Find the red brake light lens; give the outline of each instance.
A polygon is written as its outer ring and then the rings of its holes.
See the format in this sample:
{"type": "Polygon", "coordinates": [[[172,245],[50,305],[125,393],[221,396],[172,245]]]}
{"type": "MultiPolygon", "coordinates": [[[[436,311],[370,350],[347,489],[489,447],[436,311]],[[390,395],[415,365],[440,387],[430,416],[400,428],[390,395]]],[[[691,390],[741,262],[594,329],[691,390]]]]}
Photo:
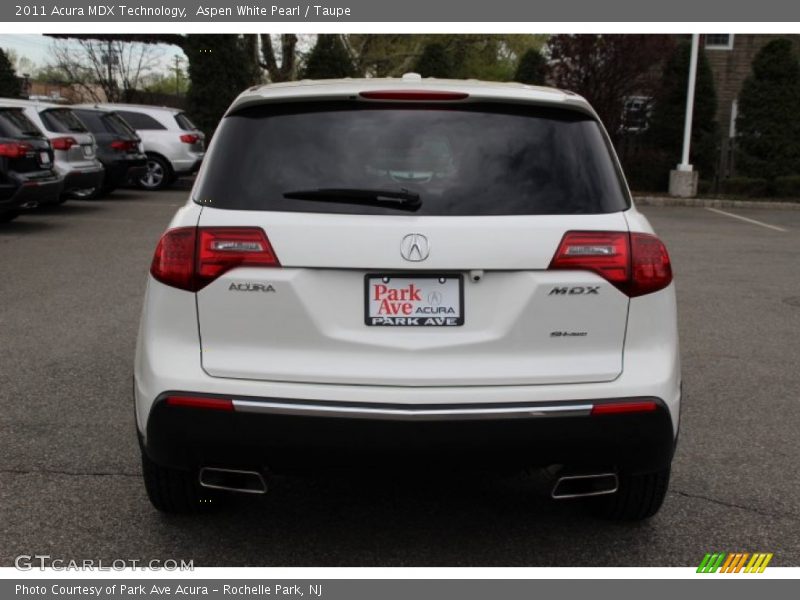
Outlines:
{"type": "Polygon", "coordinates": [[[130,140],[115,140],[110,143],[111,148],[117,151],[128,152],[133,152],[138,150],[138,145],[136,141],[130,140]]]}
{"type": "Polygon", "coordinates": [[[194,396],[169,396],[166,400],[167,406],[177,406],[191,408],[205,409],[227,411],[234,411],[233,401],[231,399],[213,398],[194,396]]]}
{"type": "Polygon", "coordinates": [[[167,285],[189,291],[198,291],[226,272],[240,266],[279,267],[279,262],[264,231],[260,228],[244,227],[214,227],[200,228],[188,227],[169,230],[162,237],[157,246],[150,271],[154,278],[167,285]]]}
{"type": "Polygon", "coordinates": [[[667,287],[672,280],[671,262],[665,245],[655,236],[641,233],[631,233],[632,261],[632,281],[629,295],[633,297],[644,295],[667,287]]]}
{"type": "Polygon", "coordinates": [[[58,150],[65,151],[69,150],[72,146],[77,145],[77,141],[72,137],[59,137],[51,140],[51,144],[54,150],[58,150]]]}
{"type": "Polygon", "coordinates": [[[200,138],[200,136],[196,134],[182,134],[180,137],[180,141],[184,143],[190,144],[194,144],[198,142],[200,138]]]}
{"type": "Polygon", "coordinates": [[[629,261],[629,241],[628,234],[623,232],[607,232],[573,231],[565,234],[556,253],[550,265],[549,269],[586,270],[593,271],[618,287],[626,283],[629,279],[630,270],[629,261]]]}
{"type": "Polygon", "coordinates": [[[621,414],[631,413],[652,412],[657,409],[657,405],[655,401],[642,401],[640,402],[619,402],[600,404],[594,405],[591,411],[592,416],[602,415],[621,414]]]}
{"type": "Polygon", "coordinates": [[[196,227],[186,227],[173,229],[166,232],[159,241],[152,262],[150,271],[154,278],[163,283],[170,286],[190,291],[195,291],[194,267],[196,240],[196,227]]]}
{"type": "Polygon", "coordinates": [[[270,267],[280,267],[279,262],[264,231],[260,228],[232,227],[226,228],[215,227],[211,228],[199,228],[198,251],[196,277],[198,281],[198,290],[228,271],[239,266],[270,267]]]}
{"type": "Polygon", "coordinates": [[[0,143],[0,157],[12,159],[24,158],[27,154],[33,150],[32,146],[28,144],[19,142],[13,142],[9,143],[0,143]]]}
{"type": "Polygon", "coordinates": [[[549,267],[553,270],[585,270],[595,272],[630,297],[641,296],[667,287],[672,280],[672,274],[669,257],[665,246],[656,236],[641,233],[578,231],[570,231],[565,234],[549,267]]]}
{"type": "Polygon", "coordinates": [[[380,91],[365,91],[360,93],[359,96],[365,99],[376,100],[415,101],[455,101],[465,99],[469,97],[469,93],[431,90],[384,90],[380,91]]]}

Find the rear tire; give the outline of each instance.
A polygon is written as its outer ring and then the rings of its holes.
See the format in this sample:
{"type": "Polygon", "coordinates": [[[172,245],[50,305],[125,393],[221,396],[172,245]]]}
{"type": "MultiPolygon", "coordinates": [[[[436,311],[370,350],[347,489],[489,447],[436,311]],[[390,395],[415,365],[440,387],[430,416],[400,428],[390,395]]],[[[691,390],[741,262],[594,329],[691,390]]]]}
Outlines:
{"type": "Polygon", "coordinates": [[[658,512],[665,498],[670,478],[670,467],[654,472],[635,474],[619,474],[619,490],[614,494],[592,498],[589,502],[590,509],[595,515],[605,519],[617,521],[638,521],[650,518],[658,512]]]}
{"type": "Polygon", "coordinates": [[[159,511],[170,514],[191,514],[208,511],[218,507],[222,503],[223,495],[201,487],[196,473],[161,466],[154,462],[142,451],[142,463],[144,483],[151,504],[159,511]]]}
{"type": "Polygon", "coordinates": [[[164,189],[171,185],[174,180],[174,176],[171,165],[162,157],[155,155],[148,155],[147,160],[147,171],[137,180],[138,186],[144,189],[154,191],[164,189]]]}

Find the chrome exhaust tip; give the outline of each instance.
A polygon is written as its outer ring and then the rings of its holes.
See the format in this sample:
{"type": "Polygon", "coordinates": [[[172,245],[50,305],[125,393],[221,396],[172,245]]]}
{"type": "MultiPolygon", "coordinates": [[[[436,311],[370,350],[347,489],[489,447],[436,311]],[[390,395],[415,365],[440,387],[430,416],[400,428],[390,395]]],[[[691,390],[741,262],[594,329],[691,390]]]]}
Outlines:
{"type": "Polygon", "coordinates": [[[593,474],[575,474],[560,476],[557,480],[552,490],[551,497],[556,500],[576,498],[596,496],[612,494],[617,492],[619,483],[617,473],[595,473],[593,474]]]}
{"type": "Polygon", "coordinates": [[[29,201],[20,205],[20,208],[25,209],[34,209],[38,207],[40,202],[36,201],[29,201]]]}
{"type": "Polygon", "coordinates": [[[265,480],[262,474],[257,471],[231,469],[211,467],[202,467],[199,473],[199,483],[201,487],[212,489],[262,495],[266,493],[268,488],[265,480]]]}

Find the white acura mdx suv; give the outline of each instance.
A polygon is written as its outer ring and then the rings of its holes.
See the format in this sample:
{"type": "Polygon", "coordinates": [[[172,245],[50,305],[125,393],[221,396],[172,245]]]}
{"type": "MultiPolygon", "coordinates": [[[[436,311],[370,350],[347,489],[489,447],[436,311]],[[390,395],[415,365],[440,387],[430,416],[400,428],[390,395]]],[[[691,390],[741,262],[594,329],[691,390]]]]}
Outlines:
{"type": "Polygon", "coordinates": [[[224,490],[265,493],[268,473],[294,468],[361,464],[545,466],[553,476],[553,498],[585,498],[602,517],[640,520],[656,513],[665,497],[678,430],[681,389],[675,294],[668,251],[633,204],[607,133],[587,101],[569,92],[523,85],[426,79],[412,73],[400,79],[306,81],[249,88],[234,101],[219,125],[187,204],[178,211],[156,247],[146,292],[135,361],[135,403],[145,485],[153,506],[168,513],[199,510],[224,490]]]}

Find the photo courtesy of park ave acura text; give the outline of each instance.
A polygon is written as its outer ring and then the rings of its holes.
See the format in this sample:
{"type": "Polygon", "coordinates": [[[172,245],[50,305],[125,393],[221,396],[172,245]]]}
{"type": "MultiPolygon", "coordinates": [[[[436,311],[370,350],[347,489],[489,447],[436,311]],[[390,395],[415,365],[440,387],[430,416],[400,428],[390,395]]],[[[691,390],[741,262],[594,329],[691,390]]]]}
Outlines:
{"type": "Polygon", "coordinates": [[[0,33],[0,562],[22,571],[117,564],[179,571],[196,567],[691,567],[691,573],[757,574],[800,565],[800,411],[800,33],[206,33],[153,27],[149,33],[105,32],[93,21],[84,33],[0,33]]]}

